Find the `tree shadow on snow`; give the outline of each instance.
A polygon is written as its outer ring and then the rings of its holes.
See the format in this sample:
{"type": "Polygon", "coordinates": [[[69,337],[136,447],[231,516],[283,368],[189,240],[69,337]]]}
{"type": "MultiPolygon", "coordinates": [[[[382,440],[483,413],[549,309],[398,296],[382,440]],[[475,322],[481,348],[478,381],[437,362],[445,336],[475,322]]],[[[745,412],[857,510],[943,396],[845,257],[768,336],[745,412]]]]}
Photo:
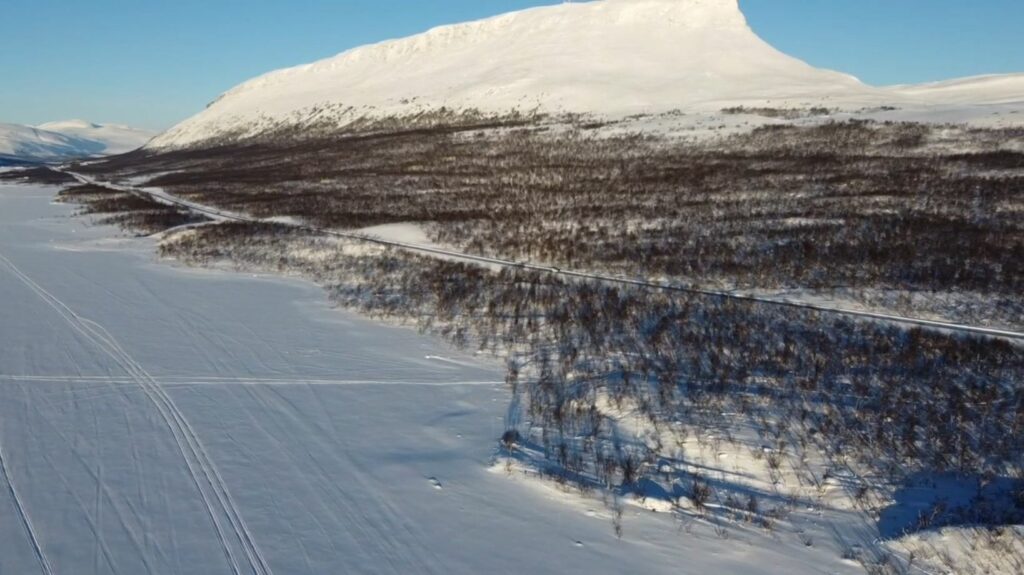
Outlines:
{"type": "Polygon", "coordinates": [[[911,533],[945,527],[968,526],[992,527],[1024,523],[1024,480],[1010,477],[987,477],[976,474],[963,474],[922,472],[911,476],[894,494],[894,502],[880,513],[878,528],[882,539],[892,539],[911,533]]]}

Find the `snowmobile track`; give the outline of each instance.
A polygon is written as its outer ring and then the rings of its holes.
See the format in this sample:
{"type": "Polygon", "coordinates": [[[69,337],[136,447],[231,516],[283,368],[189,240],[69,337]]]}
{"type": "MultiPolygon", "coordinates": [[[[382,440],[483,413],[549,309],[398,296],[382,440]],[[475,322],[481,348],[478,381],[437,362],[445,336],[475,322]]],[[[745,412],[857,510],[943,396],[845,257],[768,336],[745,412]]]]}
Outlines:
{"type": "MultiPolygon", "coordinates": [[[[225,551],[225,555],[235,575],[242,573],[232,544],[228,541],[220,514],[225,516],[245,555],[251,571],[255,575],[271,575],[272,571],[256,544],[222,478],[200,441],[195,431],[181,412],[155,379],[127,353],[110,333],[100,325],[79,315],[63,302],[25,274],[1,253],[0,263],[61,316],[76,331],[114,360],[143,390],[154,405],[169,428],[183,457],[194,484],[199,491],[225,551]],[[214,499],[221,512],[214,508],[214,499]]],[[[16,504],[47,574],[51,573],[23,508],[15,496],[16,504]]],[[[12,493],[16,494],[5,469],[4,473],[12,493]]]]}

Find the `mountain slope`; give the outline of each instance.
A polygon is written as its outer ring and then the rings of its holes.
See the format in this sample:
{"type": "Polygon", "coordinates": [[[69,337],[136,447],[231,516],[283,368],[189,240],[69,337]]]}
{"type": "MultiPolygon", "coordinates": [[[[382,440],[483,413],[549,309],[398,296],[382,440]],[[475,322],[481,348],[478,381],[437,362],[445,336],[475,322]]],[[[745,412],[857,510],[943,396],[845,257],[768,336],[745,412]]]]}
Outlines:
{"type": "Polygon", "coordinates": [[[140,147],[152,137],[151,133],[145,131],[118,125],[100,125],[78,120],[55,122],[36,127],[13,124],[0,123],[0,159],[9,161],[34,162],[46,162],[124,152],[140,147]]]}
{"type": "Polygon", "coordinates": [[[411,114],[441,107],[498,112],[540,110],[551,112],[585,112],[612,115],[691,108],[719,109],[723,101],[820,99],[856,95],[869,99],[876,90],[847,75],[815,68],[775,50],[750,30],[736,0],[606,0],[597,2],[565,4],[526,10],[475,22],[442,27],[405,39],[358,48],[316,63],[269,73],[230,90],[201,113],[153,140],[153,147],[171,147],[191,144],[223,134],[250,135],[283,123],[289,124],[372,115],[411,114]]]}

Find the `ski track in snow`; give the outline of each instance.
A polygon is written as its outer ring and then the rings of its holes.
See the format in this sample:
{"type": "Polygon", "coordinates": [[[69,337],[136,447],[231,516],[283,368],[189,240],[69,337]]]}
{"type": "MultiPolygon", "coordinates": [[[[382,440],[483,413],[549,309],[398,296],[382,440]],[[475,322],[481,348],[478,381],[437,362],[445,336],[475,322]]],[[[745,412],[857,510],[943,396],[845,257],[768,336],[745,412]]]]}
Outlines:
{"type": "MultiPolygon", "coordinates": [[[[156,407],[172,433],[191,474],[196,487],[200,492],[236,575],[242,574],[232,544],[227,540],[220,515],[226,516],[236,539],[241,545],[252,572],[256,575],[271,575],[271,571],[244,522],[219,472],[209,457],[194,430],[172,400],[146,370],[132,358],[103,326],[80,316],[60,300],[26,275],[5,256],[0,252],[0,262],[15,276],[54,310],[75,330],[113,359],[143,390],[156,407]],[[220,510],[214,510],[214,498],[220,510]]],[[[40,559],[45,562],[40,550],[40,559]]],[[[33,534],[33,542],[38,546],[33,534]]]]}
{"type": "MultiPolygon", "coordinates": [[[[394,380],[342,379],[271,378],[249,377],[221,377],[207,376],[203,377],[183,376],[177,377],[166,376],[152,379],[162,387],[181,387],[211,385],[237,385],[256,384],[272,386],[299,385],[348,386],[370,385],[375,386],[407,386],[440,387],[479,386],[493,387],[503,385],[503,381],[495,380],[431,382],[427,381],[398,381],[394,380]]],[[[136,383],[135,379],[128,377],[87,376],[69,375],[12,375],[0,374],[0,381],[51,382],[94,382],[116,384],[125,384],[136,383]]]]}
{"type": "MultiPolygon", "coordinates": [[[[303,379],[237,378],[216,377],[200,378],[185,377],[181,378],[163,377],[155,380],[160,387],[167,389],[199,388],[209,386],[241,386],[256,385],[273,387],[288,386],[386,386],[440,388],[457,387],[476,387],[499,388],[505,383],[497,380],[489,381],[462,381],[440,382],[380,380],[325,380],[303,379]]],[[[79,392],[68,403],[80,404],[92,401],[102,401],[122,395],[133,388],[145,392],[135,379],[127,377],[83,376],[25,376],[0,374],[0,384],[7,382],[24,382],[40,384],[51,383],[75,383],[79,392]]],[[[62,404],[50,402],[51,407],[62,404]]]]}
{"type": "Polygon", "coordinates": [[[28,536],[43,573],[47,575],[52,575],[53,571],[42,549],[38,537],[21,499],[19,496],[8,470],[7,461],[3,453],[2,442],[0,442],[0,471],[2,473],[10,495],[15,505],[20,520],[23,525],[28,536]]]}

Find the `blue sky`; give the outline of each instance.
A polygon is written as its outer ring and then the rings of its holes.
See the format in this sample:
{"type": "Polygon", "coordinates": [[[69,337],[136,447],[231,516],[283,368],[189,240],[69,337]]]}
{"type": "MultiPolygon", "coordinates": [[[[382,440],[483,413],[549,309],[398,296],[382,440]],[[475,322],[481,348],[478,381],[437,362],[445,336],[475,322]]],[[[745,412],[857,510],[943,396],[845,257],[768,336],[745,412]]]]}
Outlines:
{"type": "MultiPolygon", "coordinates": [[[[554,2],[539,0],[0,0],[0,121],[34,124],[75,117],[163,129],[194,113],[229,87],[265,71],[328,57],[353,46],[408,35],[439,24],[451,23],[554,2]]],[[[911,83],[985,73],[1024,72],[1024,0],[740,0],[754,31],[778,48],[815,65],[849,72],[872,84],[911,83]]]]}

